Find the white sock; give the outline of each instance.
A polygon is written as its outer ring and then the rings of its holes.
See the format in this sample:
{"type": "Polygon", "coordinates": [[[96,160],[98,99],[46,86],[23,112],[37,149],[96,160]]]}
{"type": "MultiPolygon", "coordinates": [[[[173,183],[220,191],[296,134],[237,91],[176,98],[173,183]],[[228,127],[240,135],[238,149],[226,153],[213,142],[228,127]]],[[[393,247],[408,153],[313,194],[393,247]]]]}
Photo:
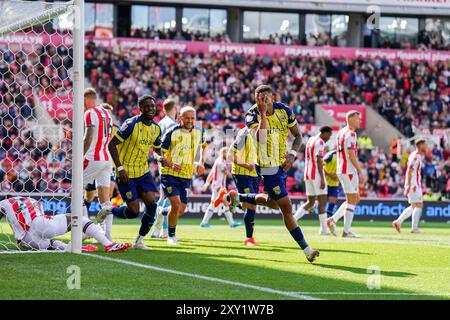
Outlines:
{"type": "Polygon", "coordinates": [[[164,217],[161,211],[159,210],[157,210],[157,217],[154,226],[154,232],[157,231],[161,230],[163,225],[164,219],[164,217]]]}
{"type": "Polygon", "coordinates": [[[112,231],[113,219],[113,215],[111,214],[106,217],[104,223],[105,227],[104,232],[106,237],[111,241],[112,241],[112,231]]]}
{"type": "Polygon", "coordinates": [[[206,210],[203,218],[202,223],[203,224],[209,223],[209,221],[214,213],[214,209],[212,204],[210,204],[206,210]]]}
{"type": "Polygon", "coordinates": [[[144,241],[145,236],[142,236],[138,234],[138,235],[135,242],[136,244],[141,243],[142,243],[143,239],[144,241]]]}
{"type": "Polygon", "coordinates": [[[228,208],[226,209],[225,210],[224,214],[229,224],[229,225],[234,224],[234,221],[232,213],[228,210],[228,208]]]}
{"type": "Polygon", "coordinates": [[[412,215],[412,230],[417,230],[419,226],[419,223],[422,212],[422,208],[416,208],[418,207],[414,208],[412,215]]]}
{"type": "Polygon", "coordinates": [[[341,205],[335,213],[331,218],[336,224],[344,215],[346,210],[347,204],[347,202],[346,201],[341,204],[341,205]]]}
{"type": "Polygon", "coordinates": [[[60,250],[62,251],[66,249],[68,245],[63,242],[58,240],[50,240],[50,245],[52,249],[56,250],[60,250]]]}
{"type": "Polygon", "coordinates": [[[347,204],[344,216],[344,232],[348,233],[351,232],[351,225],[353,220],[354,214],[355,205],[347,204]]]}
{"type": "Polygon", "coordinates": [[[327,231],[326,216],[326,214],[324,213],[320,214],[318,216],[320,224],[321,231],[327,231]]]}
{"type": "Polygon", "coordinates": [[[306,256],[307,256],[311,255],[313,251],[312,248],[310,248],[309,246],[304,249],[303,250],[306,256]]]}
{"type": "Polygon", "coordinates": [[[297,220],[301,219],[306,213],[306,211],[304,207],[305,207],[306,203],[305,203],[299,207],[294,215],[294,219],[297,220]]]}
{"type": "Polygon", "coordinates": [[[92,221],[85,217],[83,217],[83,233],[95,239],[100,243],[105,246],[110,245],[112,242],[106,238],[106,237],[99,226],[93,223],[92,221]]]}
{"type": "Polygon", "coordinates": [[[410,217],[413,212],[413,211],[414,208],[411,206],[408,207],[407,207],[395,221],[395,222],[401,226],[404,221],[410,217]]]}

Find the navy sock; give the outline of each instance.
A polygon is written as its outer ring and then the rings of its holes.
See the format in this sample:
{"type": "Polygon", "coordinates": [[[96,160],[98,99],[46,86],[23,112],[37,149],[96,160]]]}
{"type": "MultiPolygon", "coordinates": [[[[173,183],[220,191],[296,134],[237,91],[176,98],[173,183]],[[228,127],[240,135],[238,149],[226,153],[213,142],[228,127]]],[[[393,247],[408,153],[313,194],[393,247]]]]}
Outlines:
{"type": "Polygon", "coordinates": [[[147,205],[146,206],[146,211],[143,215],[141,221],[141,226],[139,231],[139,235],[144,236],[146,236],[155,222],[157,204],[155,203],[147,205]]]}
{"type": "Polygon", "coordinates": [[[251,204],[256,204],[256,194],[240,194],[239,192],[239,199],[241,202],[245,202],[251,204]]]}
{"type": "Polygon", "coordinates": [[[247,208],[246,211],[244,218],[245,226],[246,230],[246,234],[247,238],[249,238],[253,237],[254,226],[254,222],[255,210],[247,208]]]}
{"type": "Polygon", "coordinates": [[[290,232],[291,236],[292,236],[302,249],[304,249],[309,246],[308,245],[306,241],[300,228],[301,227],[298,227],[291,231],[290,232]]]}
{"type": "Polygon", "coordinates": [[[337,204],[333,203],[328,203],[327,210],[327,216],[330,217],[333,215],[335,206],[337,204]]]}
{"type": "Polygon", "coordinates": [[[123,206],[116,208],[116,207],[112,209],[112,211],[113,215],[119,218],[126,219],[131,219],[135,218],[140,214],[138,213],[133,212],[130,210],[125,206],[123,206]]]}
{"type": "Polygon", "coordinates": [[[174,237],[175,235],[176,230],[176,226],[171,227],[170,225],[168,228],[168,233],[169,237],[174,237]]]}

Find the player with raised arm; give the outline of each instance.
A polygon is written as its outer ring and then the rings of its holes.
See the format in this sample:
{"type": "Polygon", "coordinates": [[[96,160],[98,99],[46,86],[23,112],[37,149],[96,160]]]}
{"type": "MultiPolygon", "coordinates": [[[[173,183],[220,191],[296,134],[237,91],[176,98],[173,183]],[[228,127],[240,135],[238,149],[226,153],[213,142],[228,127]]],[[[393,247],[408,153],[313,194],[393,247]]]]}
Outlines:
{"type": "Polygon", "coordinates": [[[351,110],[346,115],[346,121],[347,125],[338,132],[336,140],[337,156],[337,175],[341,184],[346,197],[346,201],[342,203],[339,208],[333,216],[327,219],[327,225],[332,233],[336,235],[336,223],[340,218],[344,217],[344,228],[342,237],[353,238],[359,238],[359,236],[351,231],[351,227],[354,215],[355,206],[360,202],[359,189],[359,184],[363,184],[363,174],[358,160],[357,149],[357,136],[355,130],[360,129],[361,119],[361,114],[355,110],[351,110]]]}
{"type": "Polygon", "coordinates": [[[406,173],[404,194],[408,197],[408,203],[411,205],[405,209],[397,219],[392,222],[392,226],[400,233],[402,223],[412,215],[411,233],[420,233],[419,226],[420,217],[423,209],[423,201],[422,184],[421,171],[424,154],[427,152],[427,145],[425,139],[417,139],[415,143],[416,150],[411,153],[408,158],[406,173]]]}
{"type": "Polygon", "coordinates": [[[257,169],[262,177],[266,193],[256,194],[244,194],[233,191],[226,192],[220,192],[216,204],[231,201],[234,208],[240,202],[254,204],[259,204],[280,209],[282,213],[284,222],[287,229],[303,251],[308,261],[313,262],[319,255],[319,251],[310,247],[306,241],[301,230],[293,216],[292,205],[286,187],[287,172],[291,167],[302,142],[302,138],[299,126],[291,109],[279,102],[274,102],[274,94],[270,86],[262,85],[255,90],[256,104],[250,108],[245,117],[246,125],[257,140],[257,155],[258,164],[257,169]],[[295,137],[291,150],[287,152],[287,139],[289,132],[295,137]]]}
{"type": "MultiPolygon", "coordinates": [[[[219,211],[219,207],[214,207],[214,201],[217,197],[220,190],[222,189],[226,189],[226,183],[227,177],[231,176],[231,174],[227,168],[227,148],[223,147],[219,152],[219,157],[216,159],[204,185],[202,187],[201,191],[205,192],[211,183],[211,188],[212,192],[210,205],[206,209],[203,219],[199,227],[210,228],[209,222],[211,218],[214,213],[219,211]]],[[[242,223],[234,222],[233,215],[228,206],[224,208],[224,214],[228,222],[230,228],[234,228],[239,227],[242,223]]]]}
{"type": "Polygon", "coordinates": [[[168,245],[175,245],[179,242],[176,236],[176,227],[178,222],[178,218],[184,214],[187,204],[187,190],[190,186],[194,171],[200,176],[204,173],[204,153],[206,145],[205,135],[203,129],[195,126],[196,112],[194,108],[190,107],[183,107],[180,111],[180,124],[168,131],[163,138],[162,147],[163,156],[160,161],[162,166],[161,175],[161,185],[165,195],[170,200],[170,209],[168,215],[168,223],[169,235],[167,241],[168,245]],[[195,161],[199,155],[199,162],[195,161]]]}
{"type": "MultiPolygon", "coordinates": [[[[232,175],[239,193],[248,194],[254,194],[259,192],[259,177],[256,170],[257,154],[257,148],[256,141],[250,133],[248,127],[240,129],[235,140],[230,148],[228,152],[228,158],[232,160],[232,175]]],[[[258,246],[253,236],[254,232],[254,222],[256,211],[256,204],[244,203],[242,205],[245,211],[244,218],[246,233],[246,239],[243,245],[250,246],[258,246]]]]}
{"type": "Polygon", "coordinates": [[[148,156],[151,149],[156,159],[160,160],[161,132],[159,125],[153,119],[156,114],[156,101],[151,95],[144,95],[139,98],[138,105],[141,114],[126,120],[110,142],[109,146],[109,150],[116,166],[117,174],[117,183],[119,191],[126,204],[118,208],[106,209],[101,209],[96,218],[100,224],[108,215],[112,214],[116,217],[124,219],[129,219],[136,218],[140,212],[140,200],[144,201],[145,211],[142,216],[139,232],[133,244],[133,248],[147,250],[151,250],[151,248],[144,245],[143,240],[150,230],[155,220],[156,208],[157,207],[155,193],[159,191],[149,171],[148,156]]]}
{"type": "MultiPolygon", "coordinates": [[[[84,147],[84,163],[83,180],[84,190],[90,184],[95,183],[101,208],[109,211],[112,207],[110,199],[110,180],[112,169],[111,155],[108,149],[108,145],[112,137],[113,121],[109,112],[101,105],[95,107],[96,95],[96,91],[92,88],[87,88],[84,93],[84,102],[85,106],[84,121],[85,126],[84,147]]],[[[111,240],[112,219],[108,219],[105,226],[107,237],[111,240]]],[[[86,199],[83,208],[83,216],[88,216],[86,203],[86,199]]]]}
{"type": "Polygon", "coordinates": [[[325,153],[325,143],[331,138],[332,132],[332,128],[328,126],[320,127],[320,133],[308,139],[305,150],[305,166],[304,179],[306,187],[306,193],[308,200],[301,206],[299,208],[293,217],[297,220],[304,216],[309,210],[313,208],[316,198],[318,199],[318,204],[320,227],[320,235],[330,235],[326,222],[326,213],[327,193],[328,193],[323,165],[323,157],[325,153]]]}
{"type": "MultiPolygon", "coordinates": [[[[71,216],[60,214],[53,216],[45,215],[43,207],[41,203],[34,199],[26,197],[13,197],[0,201],[0,220],[4,215],[11,228],[18,245],[23,249],[42,250],[68,250],[68,244],[58,240],[53,240],[54,237],[63,235],[70,231],[71,221],[71,216]]],[[[107,239],[99,226],[94,224],[89,218],[82,216],[82,227],[83,233],[95,239],[104,246],[104,252],[117,252],[127,250],[131,244],[123,243],[114,243],[107,239]]],[[[98,251],[97,246],[87,245],[83,245],[81,250],[89,252],[94,252],[98,251]]]]}
{"type": "MultiPolygon", "coordinates": [[[[157,203],[157,216],[153,231],[151,235],[152,238],[168,238],[167,223],[167,215],[170,208],[170,203],[169,199],[165,197],[162,188],[160,188],[160,197],[157,203]]],[[[171,98],[167,98],[163,103],[163,111],[165,115],[158,124],[161,129],[161,136],[164,137],[165,133],[177,125],[176,118],[177,120],[178,111],[175,100],[171,98]]]]}

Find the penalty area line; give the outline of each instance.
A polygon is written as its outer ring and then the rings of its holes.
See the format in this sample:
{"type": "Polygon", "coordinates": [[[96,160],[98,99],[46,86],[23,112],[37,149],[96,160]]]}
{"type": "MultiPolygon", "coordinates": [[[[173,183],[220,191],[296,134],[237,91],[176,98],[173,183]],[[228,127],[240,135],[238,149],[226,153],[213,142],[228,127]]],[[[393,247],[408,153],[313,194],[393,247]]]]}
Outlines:
{"type": "Polygon", "coordinates": [[[301,294],[294,292],[290,292],[278,290],[270,288],[247,284],[239,282],[222,279],[213,277],[205,276],[197,274],[184,272],[171,269],[163,268],[122,259],[113,258],[92,254],[84,253],[83,256],[88,256],[102,260],[114,262],[132,266],[142,268],[153,270],[161,272],[173,274],[207,281],[211,282],[224,284],[232,286],[240,287],[250,289],[257,291],[280,295],[303,300],[321,300],[310,296],[301,294]]]}

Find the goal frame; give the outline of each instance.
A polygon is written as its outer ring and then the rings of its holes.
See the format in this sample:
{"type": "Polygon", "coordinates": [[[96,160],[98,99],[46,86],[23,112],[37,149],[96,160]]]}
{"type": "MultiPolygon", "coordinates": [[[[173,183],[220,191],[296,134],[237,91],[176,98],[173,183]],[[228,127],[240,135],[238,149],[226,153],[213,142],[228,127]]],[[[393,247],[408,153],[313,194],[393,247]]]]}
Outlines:
{"type": "Polygon", "coordinates": [[[40,12],[35,15],[16,20],[12,23],[0,27],[0,36],[2,36],[19,31],[21,29],[34,26],[45,22],[64,13],[73,10],[74,17],[73,38],[73,65],[72,69],[73,97],[72,120],[72,170],[71,193],[71,239],[70,252],[78,254],[81,254],[82,238],[82,214],[83,192],[83,167],[84,107],[84,28],[84,0],[75,0],[68,2],[61,2],[57,3],[59,6],[40,12]]]}

